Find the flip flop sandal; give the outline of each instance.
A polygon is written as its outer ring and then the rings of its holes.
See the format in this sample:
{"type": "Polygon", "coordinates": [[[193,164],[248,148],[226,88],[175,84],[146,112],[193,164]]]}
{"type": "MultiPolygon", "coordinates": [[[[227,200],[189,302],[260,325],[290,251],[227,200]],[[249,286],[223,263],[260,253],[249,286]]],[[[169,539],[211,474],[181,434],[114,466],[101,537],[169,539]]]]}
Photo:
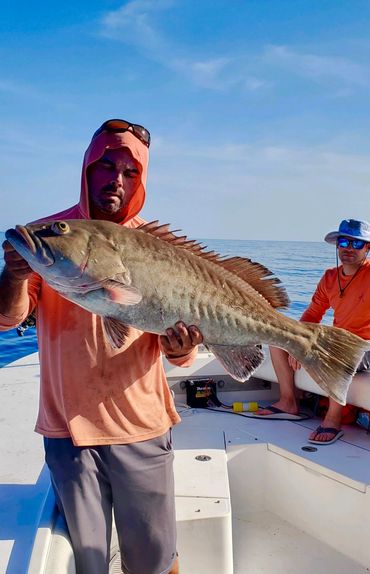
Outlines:
{"type": "Polygon", "coordinates": [[[330,434],[334,434],[334,436],[331,440],[327,441],[322,441],[315,439],[308,439],[308,442],[318,445],[327,445],[331,444],[335,442],[342,437],[344,433],[341,429],[337,429],[333,427],[324,427],[320,426],[316,428],[316,433],[319,435],[327,433],[330,434]]]}

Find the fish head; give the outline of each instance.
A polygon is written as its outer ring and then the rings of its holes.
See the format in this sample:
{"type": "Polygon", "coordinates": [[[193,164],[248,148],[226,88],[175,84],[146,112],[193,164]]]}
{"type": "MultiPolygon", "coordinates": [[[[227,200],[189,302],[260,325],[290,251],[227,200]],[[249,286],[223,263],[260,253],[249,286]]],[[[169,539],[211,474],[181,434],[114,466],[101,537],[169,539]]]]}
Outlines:
{"type": "Polygon", "coordinates": [[[122,261],[121,254],[114,230],[115,224],[103,221],[80,220],[58,221],[43,222],[24,226],[18,225],[14,228],[6,231],[6,238],[16,250],[28,263],[33,270],[40,275],[55,289],[60,292],[73,291],[84,293],[101,287],[105,281],[119,278],[123,284],[130,284],[129,274],[122,261]]]}

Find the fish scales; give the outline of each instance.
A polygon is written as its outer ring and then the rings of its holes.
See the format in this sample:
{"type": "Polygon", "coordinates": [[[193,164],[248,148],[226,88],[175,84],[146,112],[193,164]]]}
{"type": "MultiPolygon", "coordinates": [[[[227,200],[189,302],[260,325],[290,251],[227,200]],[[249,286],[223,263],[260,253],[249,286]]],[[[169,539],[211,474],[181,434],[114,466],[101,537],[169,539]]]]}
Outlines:
{"type": "Polygon", "coordinates": [[[207,253],[196,243],[177,237],[165,226],[158,226],[154,223],[133,230],[107,221],[71,220],[64,222],[49,222],[17,227],[6,232],[6,237],[38,274],[64,297],[101,317],[108,340],[116,347],[122,346],[127,332],[127,325],[146,331],[160,334],[181,319],[187,325],[195,324],[200,328],[205,343],[232,376],[241,381],[247,380],[264,358],[259,344],[263,343],[283,348],[300,362],[317,383],[333,398],[343,405],[349,384],[363,353],[370,348],[369,343],[341,329],[320,325],[298,322],[280,313],[276,308],[286,304],[287,296],[270,272],[261,265],[242,258],[220,258],[217,254],[207,253]]]}
{"type": "MultiPolygon", "coordinates": [[[[237,323],[252,332],[252,339],[256,340],[258,329],[264,330],[264,325],[260,319],[256,318],[253,325],[253,313],[258,317],[258,310],[254,311],[253,307],[264,305],[264,300],[260,296],[254,306],[240,289],[240,285],[233,285],[234,277],[228,272],[222,269],[216,274],[219,269],[212,262],[200,260],[193,254],[170,245],[165,250],[160,240],[148,236],[145,247],[153,256],[150,263],[150,270],[145,266],[136,266],[134,259],[134,251],[123,256],[128,266],[136,269],[132,276],[132,285],[149,284],[148,302],[152,311],[151,316],[153,320],[152,330],[163,332],[166,325],[171,324],[179,319],[188,324],[193,323],[195,318],[186,313],[186,308],[190,309],[186,302],[194,298],[198,312],[199,320],[198,325],[209,343],[215,342],[214,337],[224,345],[234,343],[242,344],[246,342],[246,336],[240,328],[234,333],[228,327],[237,323]],[[155,325],[155,310],[160,301],[167,303],[167,324],[155,325]],[[219,327],[207,320],[213,312],[219,327]],[[174,277],[170,284],[165,277],[174,277]],[[150,286],[155,282],[155,294],[150,286]],[[246,308],[250,311],[250,316],[245,313],[246,308]]],[[[267,311],[274,310],[266,304],[267,311]]],[[[141,311],[138,307],[136,311],[139,315],[141,311]]]]}
{"type": "MultiPolygon", "coordinates": [[[[151,255],[150,270],[146,264],[138,266],[135,261],[136,251],[128,249],[124,257],[128,267],[136,268],[132,275],[132,283],[150,285],[147,294],[151,307],[155,308],[159,302],[168,304],[167,313],[174,313],[170,320],[175,317],[194,322],[192,315],[192,308],[201,322],[213,314],[220,323],[225,317],[225,305],[218,301],[221,285],[223,285],[223,294],[232,297],[232,291],[223,278],[216,277],[208,268],[211,264],[205,260],[200,262],[192,254],[169,245],[167,249],[163,250],[163,242],[148,235],[141,247],[146,249],[151,255]],[[155,293],[151,286],[155,283],[155,293]],[[168,276],[172,278],[171,282],[167,281],[168,276]]],[[[161,324],[160,329],[162,333],[165,325],[161,324]]]]}

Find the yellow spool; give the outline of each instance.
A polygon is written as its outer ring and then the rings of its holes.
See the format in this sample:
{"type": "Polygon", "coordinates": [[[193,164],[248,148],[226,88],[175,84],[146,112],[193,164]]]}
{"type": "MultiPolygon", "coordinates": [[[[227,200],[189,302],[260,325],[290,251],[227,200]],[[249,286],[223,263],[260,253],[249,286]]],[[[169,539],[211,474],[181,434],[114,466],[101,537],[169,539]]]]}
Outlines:
{"type": "Polygon", "coordinates": [[[253,412],[257,411],[259,407],[257,402],[234,402],[233,405],[233,411],[236,412],[253,412]]]}

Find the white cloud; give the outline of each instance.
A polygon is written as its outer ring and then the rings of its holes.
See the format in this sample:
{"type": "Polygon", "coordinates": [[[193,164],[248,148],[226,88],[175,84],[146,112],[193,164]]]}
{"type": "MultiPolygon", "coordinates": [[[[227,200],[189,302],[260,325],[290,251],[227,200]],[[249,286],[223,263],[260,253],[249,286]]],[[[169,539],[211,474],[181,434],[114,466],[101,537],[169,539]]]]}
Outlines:
{"type": "Polygon", "coordinates": [[[41,101],[46,100],[46,97],[41,94],[34,86],[28,84],[24,84],[20,82],[15,82],[10,80],[4,79],[0,79],[0,92],[13,96],[18,96],[40,100],[41,101]]]}
{"type": "Polygon", "coordinates": [[[243,171],[243,167],[248,167],[248,173],[258,173],[265,174],[273,168],[275,174],[284,173],[288,169],[293,174],[314,174],[318,172],[333,176],[343,176],[360,177],[364,175],[370,180],[370,157],[366,155],[359,155],[342,152],[337,152],[323,146],[317,147],[293,147],[286,145],[276,145],[228,144],[221,146],[177,146],[172,143],[154,139],[153,144],[153,155],[172,161],[178,157],[178,161],[197,158],[200,164],[210,161],[212,166],[219,165],[222,170],[224,166],[236,166],[239,173],[243,171]]]}
{"type": "Polygon", "coordinates": [[[259,78],[255,76],[250,76],[245,78],[244,82],[244,86],[245,90],[249,91],[254,92],[261,89],[262,88],[268,87],[272,85],[272,82],[259,78]]]}
{"type": "MultiPolygon", "coordinates": [[[[370,156],[338,151],[333,143],[312,147],[304,146],[298,147],[281,142],[266,144],[251,143],[215,145],[202,146],[193,140],[191,145],[154,137],[151,152],[147,201],[142,215],[148,219],[160,219],[194,237],[253,239],[321,240],[326,232],[335,228],[340,220],[349,217],[370,220],[370,210],[367,199],[370,187],[370,156]]],[[[36,150],[22,148],[22,178],[13,176],[19,172],[19,142],[14,139],[6,142],[8,133],[0,143],[0,149],[8,167],[9,176],[1,178],[5,207],[0,217],[3,229],[20,221],[18,196],[21,182],[23,219],[28,221],[37,218],[42,212],[40,205],[52,205],[55,211],[75,202],[79,185],[80,155],[75,150],[83,145],[80,141],[71,149],[70,144],[54,143],[43,152],[42,171],[35,159],[43,150],[44,142],[31,141],[36,150]]]]}
{"type": "Polygon", "coordinates": [[[101,20],[101,33],[104,37],[133,46],[147,58],[180,75],[191,81],[194,85],[213,90],[226,90],[239,85],[246,91],[255,91],[265,86],[266,82],[255,74],[250,75],[241,67],[239,58],[218,55],[207,58],[195,58],[184,57],[183,53],[187,51],[186,47],[171,41],[160,31],[160,13],[171,8],[175,3],[170,0],[161,0],[154,2],[150,0],[134,0],[115,11],[108,12],[101,20]]]}
{"type": "MultiPolygon", "coordinates": [[[[308,52],[281,45],[267,45],[254,53],[227,55],[216,53],[207,58],[183,57],[187,47],[170,40],[160,29],[161,14],[174,6],[173,0],[133,0],[117,10],[107,13],[101,20],[101,34],[108,38],[134,46],[147,58],[187,78],[195,85],[212,90],[227,90],[238,88],[250,93],[257,92],[275,85],[285,82],[286,78],[281,79],[281,74],[288,72],[291,78],[302,77],[312,82],[324,83],[335,97],[347,97],[353,93],[352,86],[365,87],[370,86],[370,71],[368,67],[361,65],[347,57],[340,57],[316,53],[318,50],[308,52]],[[337,85],[332,85],[334,79],[337,85]]],[[[197,48],[191,47],[192,53],[197,48]]]]}
{"type": "Polygon", "coordinates": [[[157,0],[154,2],[151,0],[134,0],[129,2],[117,10],[107,13],[102,19],[102,26],[101,33],[105,36],[136,47],[147,55],[147,57],[156,61],[162,61],[166,56],[170,47],[164,36],[156,29],[155,22],[156,17],[161,11],[165,11],[173,5],[173,0],[157,0]]]}
{"type": "Polygon", "coordinates": [[[174,60],[169,63],[170,67],[191,80],[195,84],[202,87],[216,90],[225,89],[225,82],[222,81],[222,75],[230,60],[223,57],[222,58],[218,58],[200,61],[178,60],[174,60]]]}
{"type": "Polygon", "coordinates": [[[287,145],[259,145],[189,146],[179,147],[154,140],[152,154],[148,199],[144,214],[151,220],[160,216],[162,222],[168,222],[195,237],[254,239],[320,240],[331,227],[335,228],[340,220],[349,217],[370,220],[370,210],[364,200],[370,188],[370,156],[335,151],[327,146],[315,147],[294,147],[287,145]]]}
{"type": "Polygon", "coordinates": [[[359,86],[369,86],[370,80],[369,69],[347,58],[338,57],[299,52],[285,46],[278,46],[270,45],[265,48],[264,54],[262,59],[268,64],[289,69],[292,73],[310,78],[316,81],[337,79],[348,84],[353,83],[359,86]]]}

